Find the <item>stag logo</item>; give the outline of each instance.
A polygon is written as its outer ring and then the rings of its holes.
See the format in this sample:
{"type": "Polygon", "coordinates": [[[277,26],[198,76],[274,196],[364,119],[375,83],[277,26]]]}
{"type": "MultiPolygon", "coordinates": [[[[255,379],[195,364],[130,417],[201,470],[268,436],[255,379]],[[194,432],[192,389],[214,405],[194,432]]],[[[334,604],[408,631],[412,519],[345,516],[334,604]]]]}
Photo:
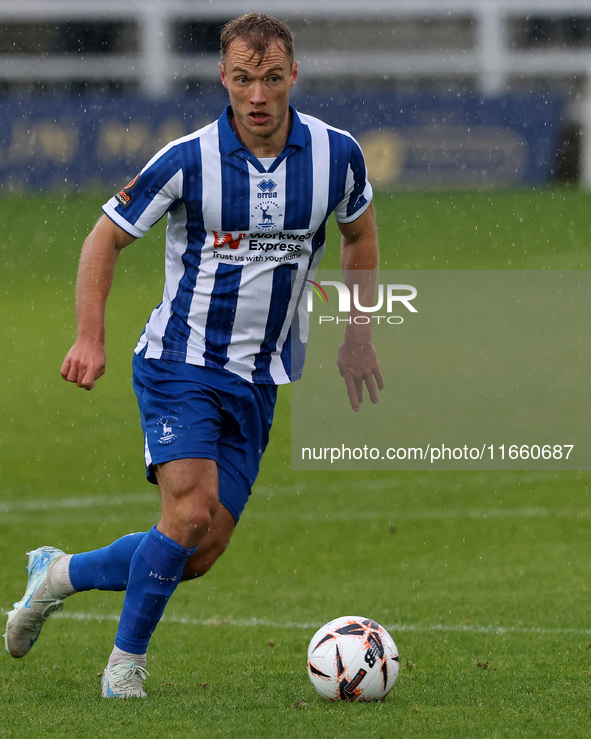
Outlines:
{"type": "Polygon", "coordinates": [[[172,416],[170,417],[163,417],[159,420],[158,425],[163,430],[158,440],[158,444],[169,444],[177,438],[177,435],[174,430],[173,425],[178,419],[172,416]]]}

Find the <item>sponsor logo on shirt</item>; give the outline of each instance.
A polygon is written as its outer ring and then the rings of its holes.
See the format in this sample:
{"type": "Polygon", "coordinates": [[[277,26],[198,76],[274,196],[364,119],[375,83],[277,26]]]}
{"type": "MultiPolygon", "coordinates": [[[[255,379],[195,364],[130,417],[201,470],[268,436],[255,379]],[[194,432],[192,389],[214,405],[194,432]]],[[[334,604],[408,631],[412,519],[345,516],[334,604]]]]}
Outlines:
{"type": "Polygon", "coordinates": [[[214,240],[214,248],[220,248],[226,245],[228,245],[230,249],[234,250],[238,248],[242,239],[246,234],[242,232],[235,237],[232,233],[225,233],[221,236],[217,231],[213,230],[214,240]]]}
{"type": "Polygon", "coordinates": [[[115,195],[115,198],[122,207],[127,207],[132,200],[133,196],[130,192],[138,180],[139,174],[138,174],[121,190],[115,195]]]}
{"type": "Polygon", "coordinates": [[[270,232],[261,230],[247,234],[219,233],[213,230],[214,242],[214,248],[213,255],[215,259],[237,262],[259,262],[263,261],[286,262],[297,258],[304,253],[308,253],[310,239],[314,236],[312,232],[301,233],[295,232],[270,232]]]}

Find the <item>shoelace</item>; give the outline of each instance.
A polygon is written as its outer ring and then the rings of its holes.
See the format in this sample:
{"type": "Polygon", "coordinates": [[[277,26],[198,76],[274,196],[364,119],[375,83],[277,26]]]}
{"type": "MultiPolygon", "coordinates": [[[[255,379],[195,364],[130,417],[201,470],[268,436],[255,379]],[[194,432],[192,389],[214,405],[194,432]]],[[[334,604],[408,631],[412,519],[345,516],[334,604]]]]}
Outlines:
{"type": "Polygon", "coordinates": [[[149,676],[149,672],[144,668],[134,663],[131,667],[124,664],[117,665],[112,668],[112,674],[117,683],[118,687],[125,689],[138,687],[137,683],[138,679],[142,681],[149,676]]]}
{"type": "Polygon", "coordinates": [[[32,631],[36,631],[40,623],[42,625],[48,617],[55,612],[62,610],[64,605],[63,600],[48,598],[46,599],[37,599],[33,602],[41,604],[46,604],[43,609],[43,610],[36,614],[30,625],[27,628],[32,631]]]}

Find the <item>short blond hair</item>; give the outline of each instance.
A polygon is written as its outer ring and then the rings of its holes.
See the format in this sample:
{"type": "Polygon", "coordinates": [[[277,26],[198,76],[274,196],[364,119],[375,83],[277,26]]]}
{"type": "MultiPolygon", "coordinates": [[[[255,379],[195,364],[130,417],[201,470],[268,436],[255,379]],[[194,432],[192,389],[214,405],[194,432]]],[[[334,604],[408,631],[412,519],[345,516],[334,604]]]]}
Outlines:
{"type": "Polygon", "coordinates": [[[286,54],[293,64],[294,52],[294,42],[292,34],[288,27],[282,22],[265,14],[255,13],[250,13],[230,21],[222,28],[220,52],[223,64],[231,44],[238,39],[243,40],[253,52],[253,56],[257,56],[262,61],[270,45],[274,42],[282,43],[286,54]]]}

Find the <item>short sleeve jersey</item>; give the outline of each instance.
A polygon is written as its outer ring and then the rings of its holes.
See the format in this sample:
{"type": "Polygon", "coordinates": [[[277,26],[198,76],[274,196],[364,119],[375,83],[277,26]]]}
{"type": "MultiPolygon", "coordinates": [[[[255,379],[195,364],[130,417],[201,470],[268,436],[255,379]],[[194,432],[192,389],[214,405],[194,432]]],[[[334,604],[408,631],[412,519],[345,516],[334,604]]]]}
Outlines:
{"type": "Polygon", "coordinates": [[[341,223],[353,222],[368,208],[372,194],[361,149],[351,135],[291,109],[292,125],[286,146],[277,159],[259,160],[242,145],[232,129],[230,106],[217,121],[164,147],[145,167],[135,179],[103,206],[104,213],[129,234],[140,238],[167,213],[164,296],[160,305],[153,311],[135,350],[149,358],[174,360],[202,366],[224,368],[254,383],[283,384],[301,376],[309,321],[302,296],[308,281],[313,279],[325,247],[326,222],[332,212],[341,223]]]}

